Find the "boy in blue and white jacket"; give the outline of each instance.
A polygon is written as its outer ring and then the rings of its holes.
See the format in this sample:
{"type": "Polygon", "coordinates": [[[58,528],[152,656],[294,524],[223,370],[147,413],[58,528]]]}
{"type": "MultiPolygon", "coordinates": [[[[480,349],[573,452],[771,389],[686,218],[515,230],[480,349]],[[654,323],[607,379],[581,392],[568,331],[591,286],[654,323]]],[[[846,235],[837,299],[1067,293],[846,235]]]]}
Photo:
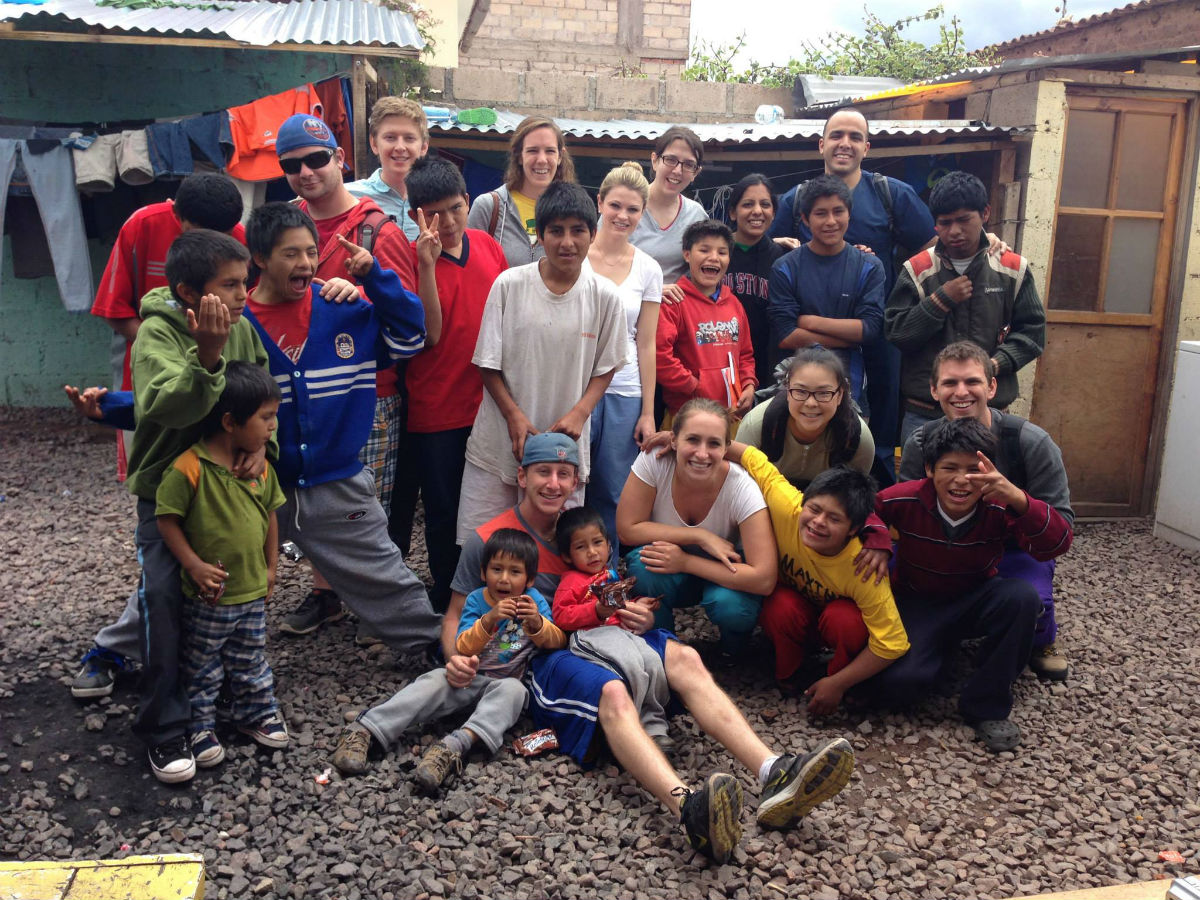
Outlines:
{"type": "Polygon", "coordinates": [[[394,650],[414,655],[436,641],[441,626],[424,589],[388,536],[386,514],[376,499],[373,475],[358,458],[374,421],[376,364],[387,365],[420,352],[424,342],[424,313],[419,298],[403,288],[395,272],[380,267],[367,251],[339,237],[351,257],[346,264],[350,275],[360,279],[365,296],[351,296],[327,303],[314,280],[318,259],[317,228],[296,206],[271,202],[254,211],[247,226],[247,245],[262,276],[247,299],[246,315],[267,349],[270,371],[281,387],[282,401],[278,415],[279,456],[275,467],[288,502],[278,511],[281,540],[295,542],[358,618],[394,650]]]}

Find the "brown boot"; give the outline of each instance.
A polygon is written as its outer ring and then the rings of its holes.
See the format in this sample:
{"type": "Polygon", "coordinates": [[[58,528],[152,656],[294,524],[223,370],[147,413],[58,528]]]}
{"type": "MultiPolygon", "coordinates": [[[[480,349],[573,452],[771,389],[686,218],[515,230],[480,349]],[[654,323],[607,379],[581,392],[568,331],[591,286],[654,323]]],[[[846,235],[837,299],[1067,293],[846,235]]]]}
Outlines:
{"type": "Polygon", "coordinates": [[[1069,664],[1066,658],[1057,651],[1055,642],[1046,645],[1033,648],[1029,662],[1029,667],[1040,679],[1057,682],[1062,682],[1067,680],[1069,673],[1069,664]]]}

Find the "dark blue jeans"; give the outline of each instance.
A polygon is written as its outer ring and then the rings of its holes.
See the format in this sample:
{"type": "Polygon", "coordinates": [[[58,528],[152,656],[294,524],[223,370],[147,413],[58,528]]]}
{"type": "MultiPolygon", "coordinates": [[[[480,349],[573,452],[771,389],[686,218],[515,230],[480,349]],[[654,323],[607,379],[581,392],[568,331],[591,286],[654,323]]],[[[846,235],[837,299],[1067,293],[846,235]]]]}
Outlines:
{"type": "Polygon", "coordinates": [[[901,354],[899,350],[884,339],[863,347],[864,363],[867,379],[866,391],[869,413],[869,426],[875,445],[876,461],[872,473],[881,488],[895,484],[895,450],[899,427],[901,354]]]}

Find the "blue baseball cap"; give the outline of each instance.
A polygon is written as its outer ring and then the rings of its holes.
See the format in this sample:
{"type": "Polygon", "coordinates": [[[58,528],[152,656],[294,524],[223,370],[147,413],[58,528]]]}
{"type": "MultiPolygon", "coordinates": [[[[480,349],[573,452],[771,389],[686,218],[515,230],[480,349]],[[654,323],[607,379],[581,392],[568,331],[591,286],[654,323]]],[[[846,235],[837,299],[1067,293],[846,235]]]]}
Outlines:
{"type": "Polygon", "coordinates": [[[295,114],[286,119],[278,128],[276,137],[275,148],[278,155],[302,148],[320,146],[335,150],[338,148],[337,140],[329,126],[317,116],[306,114],[295,114]]]}
{"type": "Polygon", "coordinates": [[[526,438],[521,464],[522,467],[545,462],[563,462],[579,467],[578,447],[575,441],[566,435],[559,433],[539,433],[526,438]]]}

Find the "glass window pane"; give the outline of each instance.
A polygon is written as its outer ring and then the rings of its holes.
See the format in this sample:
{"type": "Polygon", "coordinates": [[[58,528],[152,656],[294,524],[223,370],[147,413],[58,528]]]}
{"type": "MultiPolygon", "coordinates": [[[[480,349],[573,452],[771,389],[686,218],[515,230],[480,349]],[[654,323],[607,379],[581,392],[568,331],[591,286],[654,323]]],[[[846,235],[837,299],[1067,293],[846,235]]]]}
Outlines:
{"type": "Polygon", "coordinates": [[[1127,113],[1122,120],[1120,139],[1120,160],[1118,166],[1119,183],[1115,208],[1135,210],[1162,211],[1165,180],[1170,147],[1172,117],[1165,115],[1127,113]]]}
{"type": "Polygon", "coordinates": [[[1103,311],[1113,313],[1151,313],[1152,293],[1161,222],[1153,219],[1126,219],[1116,218],[1113,225],[1103,311]]]}
{"type": "Polygon", "coordinates": [[[1095,311],[1099,308],[1099,267],[1103,249],[1105,217],[1060,214],[1057,221],[1048,304],[1050,309],[1095,311]]]}
{"type": "Polygon", "coordinates": [[[1071,207],[1107,208],[1107,197],[1113,150],[1116,119],[1116,113],[1073,109],[1069,111],[1063,168],[1060,205],[1071,207]]]}

